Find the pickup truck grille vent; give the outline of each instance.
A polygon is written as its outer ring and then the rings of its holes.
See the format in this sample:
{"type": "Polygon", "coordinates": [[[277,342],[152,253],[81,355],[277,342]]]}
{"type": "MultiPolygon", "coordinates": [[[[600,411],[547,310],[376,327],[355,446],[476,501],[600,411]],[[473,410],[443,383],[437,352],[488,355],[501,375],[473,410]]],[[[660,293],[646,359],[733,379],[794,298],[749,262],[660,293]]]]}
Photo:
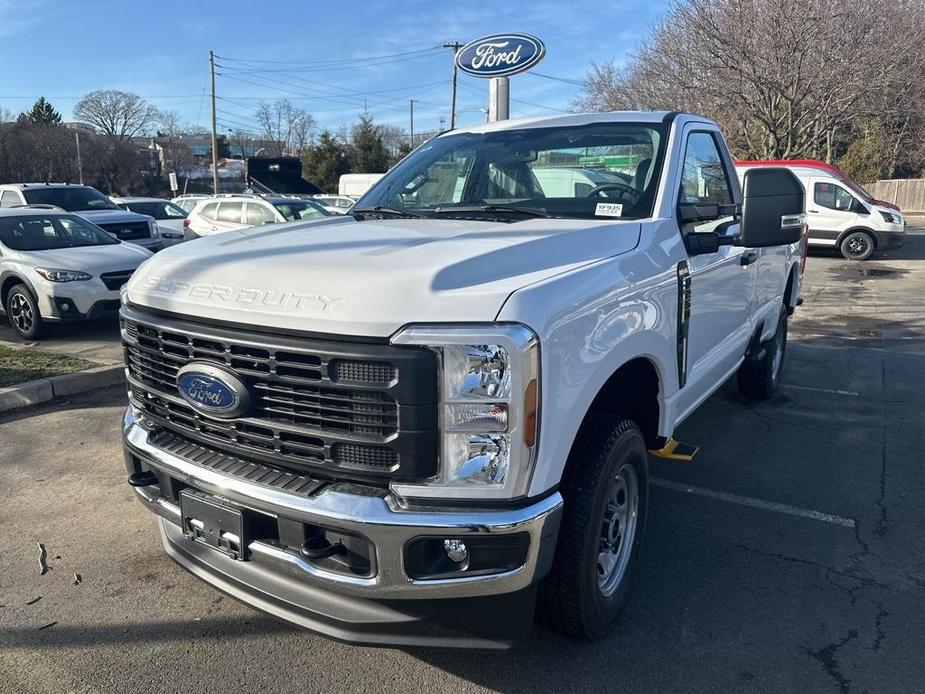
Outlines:
{"type": "Polygon", "coordinates": [[[436,357],[427,349],[396,348],[386,344],[368,345],[261,336],[161,318],[148,322],[137,309],[124,308],[122,318],[123,345],[132,402],[154,423],[185,438],[247,458],[298,470],[346,471],[345,477],[368,481],[372,478],[417,478],[431,476],[436,470],[437,427],[436,382],[436,357]],[[177,386],[178,370],[193,362],[222,366],[244,382],[250,395],[250,408],[236,419],[218,418],[202,413],[183,399],[177,386]]]}

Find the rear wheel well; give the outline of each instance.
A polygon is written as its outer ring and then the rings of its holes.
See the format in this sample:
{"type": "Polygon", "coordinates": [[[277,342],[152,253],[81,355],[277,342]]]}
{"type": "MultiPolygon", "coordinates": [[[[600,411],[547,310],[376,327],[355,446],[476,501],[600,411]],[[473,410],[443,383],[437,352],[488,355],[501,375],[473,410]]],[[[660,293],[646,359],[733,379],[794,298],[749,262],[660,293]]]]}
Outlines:
{"type": "Polygon", "coordinates": [[[588,413],[605,413],[631,419],[638,425],[649,448],[659,447],[659,438],[658,431],[660,411],[659,400],[660,384],[657,370],[650,360],[640,357],[625,363],[607,380],[593,400],[588,413]]]}

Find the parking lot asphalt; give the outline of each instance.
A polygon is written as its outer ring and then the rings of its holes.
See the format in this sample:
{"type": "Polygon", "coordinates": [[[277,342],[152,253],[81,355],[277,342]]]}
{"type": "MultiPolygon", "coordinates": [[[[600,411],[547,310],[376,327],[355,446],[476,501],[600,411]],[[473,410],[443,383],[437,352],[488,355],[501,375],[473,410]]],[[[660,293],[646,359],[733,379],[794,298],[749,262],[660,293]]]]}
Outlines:
{"type": "Polygon", "coordinates": [[[792,322],[783,388],[771,402],[748,405],[729,382],[680,428],[678,438],[703,447],[695,463],[651,462],[654,481],[646,545],[635,594],[612,635],[595,644],[566,641],[537,627],[528,643],[508,653],[358,648],[332,642],[268,618],[223,596],[172,564],[162,552],[153,517],[133,500],[122,471],[118,429],[124,396],[118,388],[0,417],[0,692],[375,692],[379,691],[862,692],[924,692],[925,682],[925,472],[919,435],[925,430],[925,231],[912,232],[906,247],[863,264],[849,263],[834,255],[814,254],[808,262],[803,305],[792,322]],[[45,545],[50,572],[40,576],[38,543],[45,545]]]}
{"type": "Polygon", "coordinates": [[[117,321],[113,318],[56,325],[51,325],[46,335],[39,340],[29,341],[23,340],[10,326],[5,317],[0,316],[0,344],[5,343],[18,346],[27,345],[32,348],[80,357],[103,365],[117,363],[122,360],[122,351],[117,321]]]}

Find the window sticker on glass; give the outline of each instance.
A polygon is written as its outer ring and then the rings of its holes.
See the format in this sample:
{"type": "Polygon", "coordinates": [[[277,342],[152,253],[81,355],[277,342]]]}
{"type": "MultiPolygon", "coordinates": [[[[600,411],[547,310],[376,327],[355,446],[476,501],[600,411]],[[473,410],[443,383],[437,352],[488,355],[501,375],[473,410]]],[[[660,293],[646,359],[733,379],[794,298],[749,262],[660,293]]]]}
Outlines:
{"type": "Polygon", "coordinates": [[[595,216],[620,217],[622,216],[623,204],[605,203],[597,203],[595,210],[595,216]]]}

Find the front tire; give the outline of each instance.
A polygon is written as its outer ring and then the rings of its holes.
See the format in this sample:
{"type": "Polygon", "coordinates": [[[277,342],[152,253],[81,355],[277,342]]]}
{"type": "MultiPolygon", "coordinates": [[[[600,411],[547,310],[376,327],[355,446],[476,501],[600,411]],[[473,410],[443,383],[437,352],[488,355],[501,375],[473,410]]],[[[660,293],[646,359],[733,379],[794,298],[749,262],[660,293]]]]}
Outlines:
{"type": "Polygon", "coordinates": [[[873,253],[876,246],[876,241],[869,233],[862,231],[854,231],[845,236],[840,245],[840,251],[844,258],[851,260],[856,260],[860,261],[867,260],[873,253]]]}
{"type": "Polygon", "coordinates": [[[760,359],[748,359],[740,366],[737,376],[739,391],[747,398],[753,400],[766,400],[771,398],[777,390],[783,369],[787,340],[788,316],[786,309],[782,309],[774,336],[763,345],[763,354],[760,359]]]}
{"type": "Polygon", "coordinates": [[[23,284],[17,284],[11,288],[7,295],[5,309],[12,328],[23,338],[29,340],[38,339],[44,331],[44,323],[38,308],[37,302],[27,287],[23,284]]]}
{"type": "Polygon", "coordinates": [[[598,639],[610,631],[629,598],[639,559],[646,523],[648,500],[648,480],[647,451],[642,432],[633,421],[614,416],[592,413],[582,426],[567,465],[561,488],[564,501],[564,511],[552,570],[542,585],[541,603],[545,620],[552,629],[566,637],[590,640],[598,639]]]}

